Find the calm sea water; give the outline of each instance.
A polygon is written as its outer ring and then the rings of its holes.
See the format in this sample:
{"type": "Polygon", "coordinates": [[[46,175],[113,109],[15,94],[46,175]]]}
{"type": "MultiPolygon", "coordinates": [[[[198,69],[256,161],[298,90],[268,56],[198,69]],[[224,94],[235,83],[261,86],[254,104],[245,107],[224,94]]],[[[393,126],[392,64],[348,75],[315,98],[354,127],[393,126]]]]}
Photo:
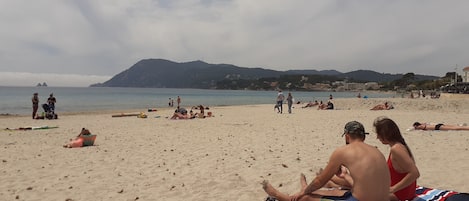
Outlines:
{"type": "MultiPolygon", "coordinates": [[[[277,93],[276,91],[256,91],[234,90],[220,90],[186,89],[152,88],[123,88],[91,87],[0,87],[0,114],[18,114],[23,115],[31,113],[32,109],[31,99],[34,92],[38,92],[39,96],[40,104],[45,103],[50,93],[53,93],[57,100],[56,107],[56,113],[67,112],[96,111],[103,110],[138,109],[168,107],[169,98],[176,99],[178,95],[181,97],[183,106],[188,107],[200,104],[210,106],[237,105],[262,104],[274,104],[277,93]]],[[[335,98],[343,98],[354,97],[358,94],[355,92],[305,92],[291,91],[295,101],[328,100],[330,93],[335,98]]],[[[393,94],[377,93],[366,94],[362,92],[362,96],[367,96],[371,98],[381,98],[394,96],[393,94]]],[[[43,111],[40,106],[39,112],[43,111]]],[[[283,93],[287,95],[287,90],[283,93]]]]}

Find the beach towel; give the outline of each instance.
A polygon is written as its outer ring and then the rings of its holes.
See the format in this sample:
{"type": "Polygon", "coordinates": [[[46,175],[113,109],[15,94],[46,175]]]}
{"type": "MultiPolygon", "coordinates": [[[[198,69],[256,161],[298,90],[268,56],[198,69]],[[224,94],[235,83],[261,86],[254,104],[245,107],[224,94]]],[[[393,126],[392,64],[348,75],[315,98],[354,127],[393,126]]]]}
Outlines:
{"type": "Polygon", "coordinates": [[[424,187],[417,187],[416,189],[416,193],[417,197],[412,201],[468,201],[469,199],[469,194],[465,193],[460,193],[453,191],[449,190],[445,190],[435,189],[424,187]]]}
{"type": "Polygon", "coordinates": [[[11,131],[16,130],[14,131],[23,130],[38,130],[49,129],[58,128],[58,126],[41,126],[37,127],[27,127],[11,128],[6,128],[3,130],[13,130],[11,131]]]}
{"type": "MultiPolygon", "coordinates": [[[[418,186],[416,189],[416,195],[418,196],[411,201],[469,201],[469,194],[467,193],[460,193],[455,191],[447,190],[434,189],[425,187],[418,186]]],[[[267,197],[266,197],[265,201],[277,201],[276,197],[269,196],[267,197]]]]}
{"type": "Polygon", "coordinates": [[[121,113],[123,114],[117,114],[111,116],[113,117],[126,117],[137,116],[140,114],[129,114],[121,113]]]}

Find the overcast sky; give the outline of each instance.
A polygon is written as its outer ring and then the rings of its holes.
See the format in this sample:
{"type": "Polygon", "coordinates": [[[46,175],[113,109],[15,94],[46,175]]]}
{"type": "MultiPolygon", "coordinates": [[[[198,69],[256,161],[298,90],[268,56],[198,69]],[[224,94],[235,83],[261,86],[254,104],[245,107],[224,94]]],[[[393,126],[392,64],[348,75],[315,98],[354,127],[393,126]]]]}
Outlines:
{"type": "Polygon", "coordinates": [[[463,67],[469,66],[469,1],[465,0],[319,0],[0,0],[0,86],[12,85],[29,86],[45,81],[51,86],[87,86],[93,83],[106,81],[142,59],[159,58],[180,62],[199,60],[215,64],[226,63],[244,67],[259,67],[277,70],[304,69],[326,70],[333,69],[344,72],[363,69],[386,73],[402,73],[413,72],[419,74],[442,76],[447,72],[461,71],[463,67]]]}

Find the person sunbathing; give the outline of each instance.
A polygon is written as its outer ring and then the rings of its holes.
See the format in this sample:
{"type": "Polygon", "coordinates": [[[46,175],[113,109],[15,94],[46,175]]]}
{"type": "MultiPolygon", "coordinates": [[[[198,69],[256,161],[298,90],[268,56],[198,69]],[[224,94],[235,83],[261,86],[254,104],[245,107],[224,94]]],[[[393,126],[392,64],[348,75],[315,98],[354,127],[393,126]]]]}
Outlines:
{"type": "Polygon", "coordinates": [[[305,106],[301,107],[303,108],[311,107],[319,105],[318,101],[316,100],[315,99],[314,103],[310,101],[311,102],[308,102],[305,106]]]}
{"type": "Polygon", "coordinates": [[[389,110],[394,108],[393,106],[388,104],[388,102],[383,103],[385,104],[379,104],[375,106],[371,109],[369,110],[389,110]]]}
{"type": "Polygon", "coordinates": [[[318,110],[333,110],[334,108],[334,103],[333,105],[332,101],[329,100],[326,104],[322,104],[322,103],[318,106],[318,110]]]}
{"type": "Polygon", "coordinates": [[[469,130],[469,126],[457,125],[449,125],[441,123],[437,124],[432,124],[415,122],[413,125],[414,129],[417,130],[469,130]]]}
{"type": "Polygon", "coordinates": [[[84,138],[83,137],[91,136],[91,134],[89,130],[84,128],[83,127],[79,135],[74,139],[70,139],[70,142],[66,144],[63,145],[64,149],[65,148],[82,147],[83,145],[84,138]]]}
{"type": "Polygon", "coordinates": [[[190,115],[187,113],[185,113],[175,112],[171,118],[172,119],[190,119],[196,117],[192,115],[190,115]]]}
{"type": "Polygon", "coordinates": [[[175,111],[173,115],[170,119],[190,119],[194,118],[194,114],[193,113],[189,114],[186,109],[181,107],[182,108],[178,107],[175,111]]]}

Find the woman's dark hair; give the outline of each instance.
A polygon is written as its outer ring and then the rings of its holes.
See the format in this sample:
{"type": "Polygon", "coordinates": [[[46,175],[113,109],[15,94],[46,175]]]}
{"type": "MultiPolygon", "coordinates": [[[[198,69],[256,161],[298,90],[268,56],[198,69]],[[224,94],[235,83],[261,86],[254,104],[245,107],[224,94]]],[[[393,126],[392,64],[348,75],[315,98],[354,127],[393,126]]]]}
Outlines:
{"type": "Polygon", "coordinates": [[[378,136],[380,138],[387,141],[392,142],[398,142],[404,145],[412,159],[413,157],[412,153],[411,151],[400,132],[399,128],[396,123],[392,120],[386,117],[379,117],[374,121],[373,125],[378,136]]]}

